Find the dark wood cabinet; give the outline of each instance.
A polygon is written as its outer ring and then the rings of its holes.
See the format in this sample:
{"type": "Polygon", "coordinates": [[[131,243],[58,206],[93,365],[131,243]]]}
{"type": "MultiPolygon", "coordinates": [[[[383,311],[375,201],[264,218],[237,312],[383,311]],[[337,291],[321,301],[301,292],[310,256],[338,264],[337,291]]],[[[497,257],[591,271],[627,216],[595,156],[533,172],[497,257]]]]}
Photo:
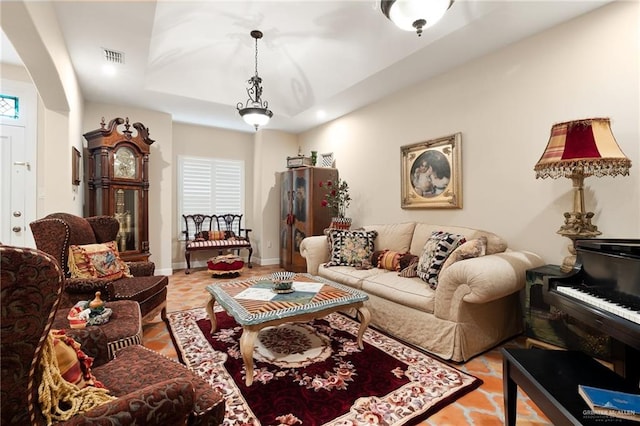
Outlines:
{"type": "Polygon", "coordinates": [[[130,125],[129,119],[115,118],[106,125],[103,117],[100,128],[83,134],[88,143],[88,155],[87,174],[88,196],[85,211],[87,216],[105,215],[117,217],[120,227],[116,242],[121,256],[126,261],[148,260],[149,256],[148,218],[149,210],[148,202],[149,178],[148,164],[151,144],[155,141],[149,138],[149,130],[142,124],[137,122],[130,125]],[[118,129],[122,124],[122,132],[118,129]]]}
{"type": "Polygon", "coordinates": [[[280,227],[280,266],[290,271],[299,272],[306,272],[306,262],[300,253],[300,243],[304,237],[315,235],[322,235],[325,229],[329,227],[331,220],[331,214],[328,208],[322,207],[321,203],[326,193],[326,185],[321,187],[320,183],[329,180],[336,181],[338,177],[338,170],[333,168],[307,167],[299,167],[281,173],[281,204],[280,227]]]}

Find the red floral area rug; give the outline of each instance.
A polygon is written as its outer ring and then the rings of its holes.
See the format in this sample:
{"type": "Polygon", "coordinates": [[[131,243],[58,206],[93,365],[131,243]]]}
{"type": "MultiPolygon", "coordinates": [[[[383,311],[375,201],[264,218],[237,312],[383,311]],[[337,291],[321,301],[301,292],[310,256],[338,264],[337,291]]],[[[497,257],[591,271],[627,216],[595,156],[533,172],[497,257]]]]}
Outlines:
{"type": "Polygon", "coordinates": [[[356,339],[359,323],[338,312],[309,323],[290,323],[262,330],[256,340],[254,355],[254,380],[251,386],[245,386],[245,370],[239,347],[242,327],[223,311],[216,313],[218,331],[210,336],[211,326],[204,308],[167,313],[170,331],[178,352],[184,363],[224,395],[226,403],[225,425],[327,425],[340,426],[363,425],[407,425],[417,423],[481,384],[481,380],[450,366],[369,327],[364,334],[364,350],[357,348],[356,339]]]}

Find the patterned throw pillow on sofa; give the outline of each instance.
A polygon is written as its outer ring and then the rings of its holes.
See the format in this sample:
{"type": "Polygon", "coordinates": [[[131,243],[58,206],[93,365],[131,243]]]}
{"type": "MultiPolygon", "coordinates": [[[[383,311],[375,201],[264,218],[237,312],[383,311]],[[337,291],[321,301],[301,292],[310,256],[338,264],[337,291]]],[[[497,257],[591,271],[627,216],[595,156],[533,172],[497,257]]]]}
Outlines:
{"type": "Polygon", "coordinates": [[[374,242],[377,235],[377,231],[352,230],[346,230],[330,229],[328,237],[330,244],[330,259],[326,266],[358,266],[362,265],[363,261],[370,261],[374,248],[374,242]]]}
{"type": "Polygon", "coordinates": [[[427,241],[420,256],[417,267],[417,275],[433,289],[436,289],[438,282],[438,275],[444,262],[447,258],[455,249],[466,241],[464,236],[441,231],[435,231],[427,241]]]}
{"type": "Polygon", "coordinates": [[[87,279],[96,278],[102,278],[110,280],[115,280],[123,277],[131,277],[128,265],[120,258],[115,241],[110,242],[84,245],[70,245],[69,250],[68,266],[72,278],[83,278],[87,279]]]}
{"type": "Polygon", "coordinates": [[[451,253],[443,264],[441,270],[445,270],[454,263],[462,260],[484,256],[486,253],[487,243],[487,239],[484,235],[479,238],[470,240],[462,244],[451,253]]]}

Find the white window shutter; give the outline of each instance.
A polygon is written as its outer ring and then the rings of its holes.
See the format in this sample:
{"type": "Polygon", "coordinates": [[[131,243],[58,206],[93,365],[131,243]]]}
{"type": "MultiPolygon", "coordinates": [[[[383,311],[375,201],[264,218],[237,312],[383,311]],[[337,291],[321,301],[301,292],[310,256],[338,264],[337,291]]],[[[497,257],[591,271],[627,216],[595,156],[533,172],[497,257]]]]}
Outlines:
{"type": "Polygon", "coordinates": [[[244,214],[244,161],[223,159],[196,157],[178,156],[178,210],[179,230],[184,231],[184,226],[183,214],[223,214],[227,213],[244,214]]]}

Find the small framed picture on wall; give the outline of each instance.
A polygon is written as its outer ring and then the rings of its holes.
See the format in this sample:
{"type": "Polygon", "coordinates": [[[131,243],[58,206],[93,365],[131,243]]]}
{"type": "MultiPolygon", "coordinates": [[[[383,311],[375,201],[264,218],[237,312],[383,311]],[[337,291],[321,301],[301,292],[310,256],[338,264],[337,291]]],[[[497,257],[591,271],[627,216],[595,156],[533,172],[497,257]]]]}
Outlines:
{"type": "Polygon", "coordinates": [[[77,186],[81,183],[80,177],[80,163],[81,155],[80,151],[76,148],[72,146],[72,185],[77,186]]]}

